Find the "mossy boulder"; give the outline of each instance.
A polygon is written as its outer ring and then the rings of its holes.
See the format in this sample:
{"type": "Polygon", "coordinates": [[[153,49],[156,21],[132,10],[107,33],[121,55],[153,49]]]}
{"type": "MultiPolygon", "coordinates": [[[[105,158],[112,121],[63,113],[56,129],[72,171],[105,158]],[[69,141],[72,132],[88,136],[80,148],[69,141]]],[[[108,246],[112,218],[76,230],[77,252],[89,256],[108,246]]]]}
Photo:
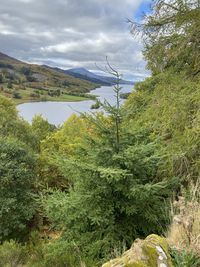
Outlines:
{"type": "Polygon", "coordinates": [[[121,258],[114,259],[109,262],[104,264],[102,267],[173,267],[173,266],[169,252],[168,244],[165,238],[164,238],[154,234],[149,236],[144,240],[137,239],[133,244],[130,250],[129,250],[123,254],[121,258]]]}

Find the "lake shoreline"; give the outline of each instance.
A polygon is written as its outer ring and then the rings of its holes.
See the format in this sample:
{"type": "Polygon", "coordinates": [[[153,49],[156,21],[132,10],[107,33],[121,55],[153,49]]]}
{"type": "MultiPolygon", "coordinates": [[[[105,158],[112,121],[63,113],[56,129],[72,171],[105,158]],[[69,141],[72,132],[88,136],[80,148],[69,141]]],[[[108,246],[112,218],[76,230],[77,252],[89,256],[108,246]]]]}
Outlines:
{"type": "MultiPolygon", "coordinates": [[[[78,96],[70,95],[68,96],[73,97],[73,99],[67,98],[69,99],[61,98],[60,99],[54,98],[50,99],[50,98],[46,100],[32,99],[23,99],[15,100],[17,99],[12,99],[12,102],[13,100],[16,106],[28,103],[37,103],[54,102],[64,102],[68,103],[73,102],[80,102],[90,100],[96,101],[95,100],[93,97],[89,98],[90,97],[78,96]]],[[[91,95],[94,96],[96,95],[91,95]]]]}
{"type": "MultiPolygon", "coordinates": [[[[60,99],[49,99],[46,101],[35,101],[17,104],[17,108],[20,115],[26,120],[31,123],[32,120],[35,115],[42,115],[46,119],[52,124],[57,125],[57,126],[63,124],[73,113],[77,114],[94,112],[97,110],[91,110],[92,105],[94,105],[96,99],[102,102],[106,99],[111,105],[115,105],[116,101],[114,92],[112,87],[103,86],[95,90],[92,90],[91,94],[91,98],[83,98],[79,101],[68,101],[60,99]]],[[[127,93],[133,91],[133,85],[127,85],[123,87],[122,93],[127,93]]],[[[121,99],[121,103],[123,103],[125,99],[121,99]]]]}

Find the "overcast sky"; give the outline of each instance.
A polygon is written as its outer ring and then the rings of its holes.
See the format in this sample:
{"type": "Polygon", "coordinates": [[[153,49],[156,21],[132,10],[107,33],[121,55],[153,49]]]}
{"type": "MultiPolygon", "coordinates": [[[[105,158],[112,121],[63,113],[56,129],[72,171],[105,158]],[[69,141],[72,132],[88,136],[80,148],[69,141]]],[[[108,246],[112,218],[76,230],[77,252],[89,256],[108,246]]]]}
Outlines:
{"type": "Polygon", "coordinates": [[[105,57],[108,56],[110,63],[120,70],[125,76],[134,79],[138,79],[146,75],[145,64],[142,54],[142,45],[139,40],[131,36],[126,19],[140,18],[143,11],[148,9],[149,0],[0,0],[0,51],[16,58],[29,62],[61,67],[66,69],[76,67],[85,67],[91,70],[95,70],[95,63],[101,66],[105,61],[105,57]]]}

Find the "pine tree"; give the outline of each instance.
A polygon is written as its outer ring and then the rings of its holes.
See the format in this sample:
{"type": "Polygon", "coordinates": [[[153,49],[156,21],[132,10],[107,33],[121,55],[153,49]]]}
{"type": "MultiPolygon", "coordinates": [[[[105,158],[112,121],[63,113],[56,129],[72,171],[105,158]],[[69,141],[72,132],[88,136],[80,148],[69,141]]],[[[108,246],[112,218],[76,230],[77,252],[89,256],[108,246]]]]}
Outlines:
{"type": "Polygon", "coordinates": [[[59,158],[61,168],[71,178],[73,185],[69,194],[57,192],[49,197],[45,204],[49,219],[53,221],[63,229],[65,233],[64,237],[70,245],[78,247],[84,256],[89,258],[102,260],[108,257],[116,247],[120,248],[122,245],[130,246],[133,241],[136,237],[146,236],[150,233],[161,233],[167,222],[165,211],[165,205],[171,193],[171,189],[174,185],[174,181],[158,181],[156,175],[159,159],[159,155],[156,154],[156,148],[155,144],[146,142],[136,135],[131,134],[123,125],[123,113],[120,103],[120,96],[121,88],[119,84],[120,75],[110,66],[109,67],[112,73],[116,75],[117,80],[114,89],[116,96],[116,104],[112,106],[105,100],[101,105],[107,116],[97,113],[83,116],[94,126],[95,134],[86,136],[83,143],[82,150],[78,150],[78,155],[72,160],[59,158]]]}

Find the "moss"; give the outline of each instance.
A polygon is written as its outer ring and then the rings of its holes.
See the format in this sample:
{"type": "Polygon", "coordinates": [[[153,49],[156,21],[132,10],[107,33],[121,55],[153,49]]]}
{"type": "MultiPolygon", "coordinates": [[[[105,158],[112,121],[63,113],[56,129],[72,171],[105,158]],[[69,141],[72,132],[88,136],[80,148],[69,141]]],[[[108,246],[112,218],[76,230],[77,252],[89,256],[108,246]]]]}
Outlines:
{"type": "MultiPolygon", "coordinates": [[[[155,249],[156,246],[158,246],[162,248],[166,255],[168,260],[167,259],[167,263],[169,267],[173,267],[172,260],[171,262],[171,257],[169,251],[169,247],[166,239],[163,237],[158,236],[158,235],[153,234],[149,236],[148,236],[145,241],[146,245],[144,245],[143,250],[144,250],[146,255],[148,255],[150,260],[151,260],[155,252],[157,256],[158,255],[156,250],[155,249]],[[149,250],[148,248],[150,242],[154,247],[150,247],[153,248],[153,249],[149,250]],[[154,253],[153,251],[154,250],[154,253]]],[[[147,262],[150,264],[151,264],[151,262],[147,262]]]]}
{"type": "Polygon", "coordinates": [[[153,248],[151,245],[146,244],[146,241],[143,247],[143,251],[145,256],[147,256],[148,261],[147,259],[148,265],[150,267],[154,267],[157,262],[158,255],[156,250],[154,246],[153,248]]]}
{"type": "Polygon", "coordinates": [[[124,267],[149,267],[143,262],[133,262],[135,263],[128,264],[124,267]]]}
{"type": "Polygon", "coordinates": [[[146,239],[146,241],[151,242],[152,244],[161,246],[166,253],[168,250],[168,245],[167,240],[163,237],[157,236],[159,235],[151,234],[153,235],[149,235],[146,239]]]}
{"type": "Polygon", "coordinates": [[[129,250],[122,255],[122,257],[111,261],[103,265],[103,267],[153,267],[158,266],[159,263],[164,263],[169,267],[173,267],[168,249],[168,244],[165,238],[158,236],[153,234],[153,235],[148,236],[145,240],[136,240],[130,250],[129,250]],[[159,256],[163,256],[161,261],[159,257],[159,256]],[[159,251],[160,248],[160,253],[159,251]]]}

